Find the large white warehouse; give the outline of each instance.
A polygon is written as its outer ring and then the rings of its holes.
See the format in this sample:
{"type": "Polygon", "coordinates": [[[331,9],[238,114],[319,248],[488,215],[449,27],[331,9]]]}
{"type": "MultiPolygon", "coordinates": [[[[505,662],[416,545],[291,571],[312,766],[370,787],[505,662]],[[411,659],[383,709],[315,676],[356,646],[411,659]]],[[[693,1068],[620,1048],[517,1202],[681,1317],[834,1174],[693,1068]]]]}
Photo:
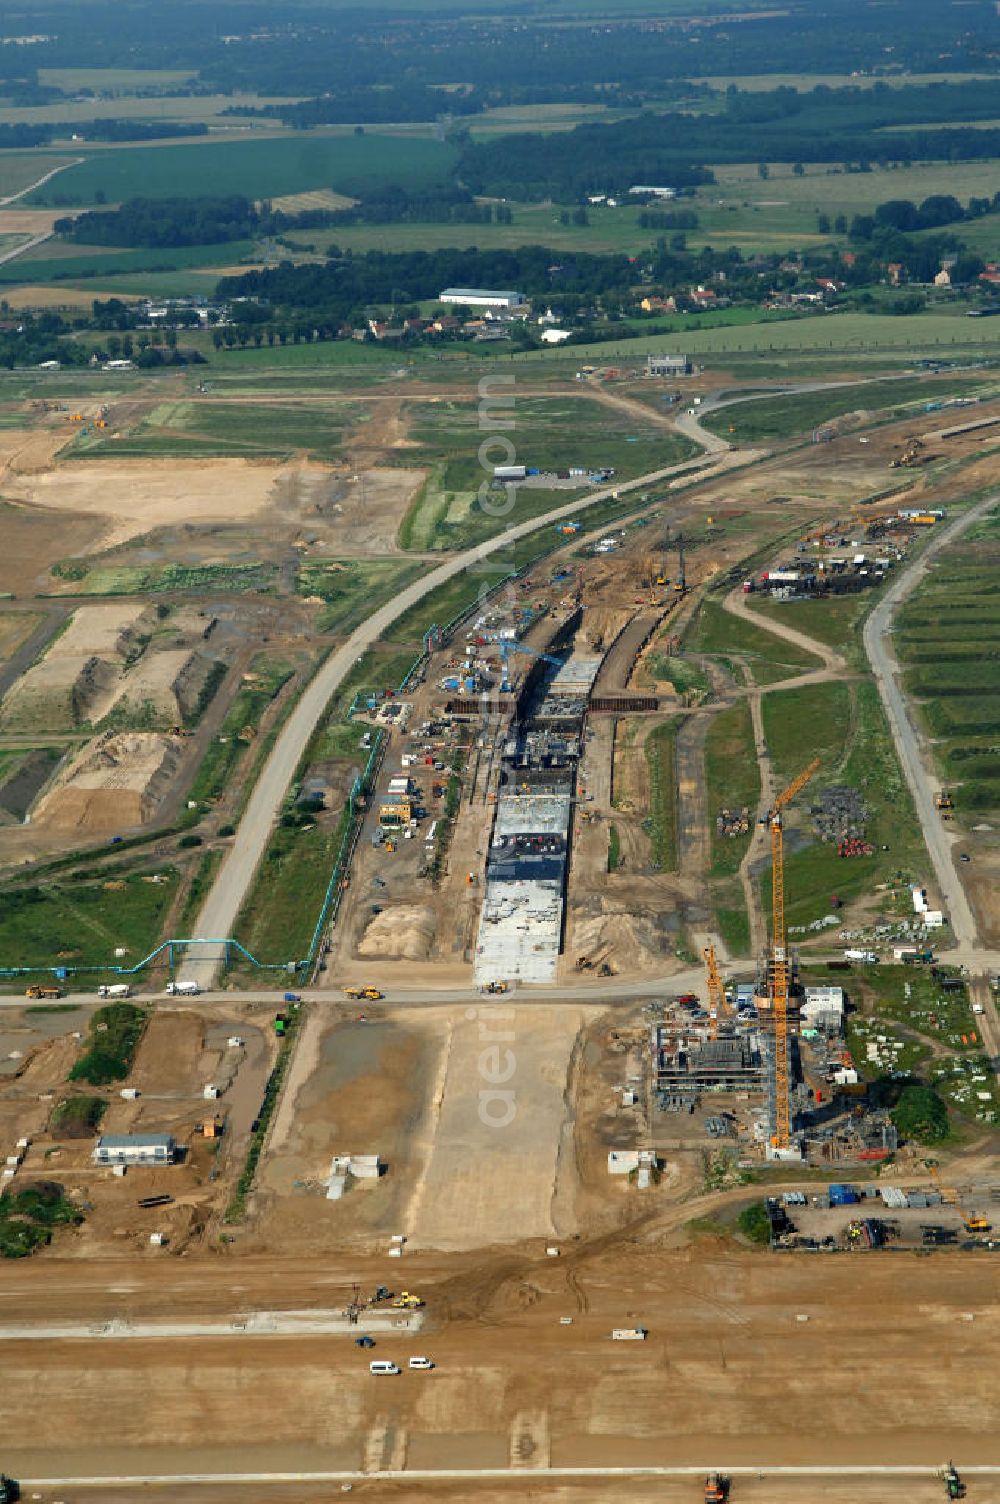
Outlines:
{"type": "Polygon", "coordinates": [[[503,291],[466,288],[447,288],[439,294],[439,302],[476,307],[503,308],[513,308],[523,306],[527,301],[524,295],[517,291],[503,291]]]}

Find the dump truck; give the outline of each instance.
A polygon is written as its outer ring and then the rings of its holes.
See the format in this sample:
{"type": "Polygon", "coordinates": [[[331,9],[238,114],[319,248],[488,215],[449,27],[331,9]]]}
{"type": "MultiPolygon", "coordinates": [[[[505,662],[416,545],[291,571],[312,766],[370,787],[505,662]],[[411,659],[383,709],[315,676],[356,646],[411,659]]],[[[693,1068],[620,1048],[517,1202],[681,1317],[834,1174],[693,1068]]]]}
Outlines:
{"type": "Polygon", "coordinates": [[[49,986],[37,984],[32,984],[26,990],[25,995],[26,999],[59,999],[65,995],[64,990],[56,986],[49,986]]]}

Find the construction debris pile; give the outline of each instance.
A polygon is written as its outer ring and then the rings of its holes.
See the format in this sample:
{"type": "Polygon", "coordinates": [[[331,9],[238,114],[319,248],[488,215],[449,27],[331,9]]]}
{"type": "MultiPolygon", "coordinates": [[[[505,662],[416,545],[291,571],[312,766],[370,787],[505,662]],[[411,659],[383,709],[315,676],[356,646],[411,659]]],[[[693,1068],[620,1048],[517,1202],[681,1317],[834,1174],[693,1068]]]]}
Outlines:
{"type": "Polygon", "coordinates": [[[874,854],[874,847],[866,838],[866,827],[870,814],[860,793],[850,786],[830,785],[809,808],[816,832],[824,842],[836,842],[839,857],[869,856],[874,854]]]}
{"type": "Polygon", "coordinates": [[[723,808],[716,817],[716,829],[719,836],[733,838],[748,834],[750,830],[750,813],[748,807],[744,806],[740,809],[723,808]]]}

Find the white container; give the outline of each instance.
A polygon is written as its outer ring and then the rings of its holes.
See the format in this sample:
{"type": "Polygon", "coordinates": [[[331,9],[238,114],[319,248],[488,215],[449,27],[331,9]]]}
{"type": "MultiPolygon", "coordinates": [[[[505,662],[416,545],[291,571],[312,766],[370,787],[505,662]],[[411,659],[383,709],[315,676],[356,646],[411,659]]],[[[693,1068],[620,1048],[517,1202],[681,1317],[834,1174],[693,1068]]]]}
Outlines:
{"type": "Polygon", "coordinates": [[[217,1099],[221,1094],[220,1088],[212,1084],[207,1084],[203,1090],[203,1098],[209,1100],[217,1099]]]}
{"type": "Polygon", "coordinates": [[[390,1241],[394,1244],[403,1245],[407,1240],[406,1236],[402,1234],[391,1235],[390,1241]]]}
{"type": "Polygon", "coordinates": [[[611,1334],[612,1340],[621,1341],[645,1341],[647,1334],[647,1330],[643,1328],[628,1328],[626,1329],[613,1329],[611,1334]]]}
{"type": "Polygon", "coordinates": [[[227,1041],[227,1046],[230,1048],[242,1048],[244,1045],[244,1039],[240,1036],[234,1036],[229,1037],[227,1041]]]}
{"type": "Polygon", "coordinates": [[[151,1246],[165,1246],[167,1242],[167,1236],[159,1232],[155,1232],[150,1235],[149,1241],[151,1246]]]}
{"type": "Polygon", "coordinates": [[[126,1088],[121,1088],[120,1095],[123,1099],[130,1100],[134,1100],[138,1098],[140,1094],[138,1089],[131,1087],[126,1088]]]}
{"type": "Polygon", "coordinates": [[[26,1151],[30,1146],[31,1141],[29,1137],[23,1137],[18,1139],[16,1145],[17,1150],[22,1151],[26,1151]]]}
{"type": "Polygon", "coordinates": [[[559,1257],[561,1252],[559,1248],[554,1246],[550,1246],[545,1249],[546,1256],[554,1258],[559,1257]]]}
{"type": "Polygon", "coordinates": [[[6,1157],[6,1163],[7,1167],[12,1167],[17,1168],[21,1162],[21,1156],[16,1155],[6,1157]]]}
{"type": "Polygon", "coordinates": [[[118,1164],[113,1167],[113,1175],[118,1178],[124,1178],[128,1167],[124,1164],[118,1164]]]}
{"type": "Polygon", "coordinates": [[[392,1248],[388,1252],[388,1257],[393,1258],[401,1258],[402,1254],[402,1248],[397,1246],[392,1248]]]}

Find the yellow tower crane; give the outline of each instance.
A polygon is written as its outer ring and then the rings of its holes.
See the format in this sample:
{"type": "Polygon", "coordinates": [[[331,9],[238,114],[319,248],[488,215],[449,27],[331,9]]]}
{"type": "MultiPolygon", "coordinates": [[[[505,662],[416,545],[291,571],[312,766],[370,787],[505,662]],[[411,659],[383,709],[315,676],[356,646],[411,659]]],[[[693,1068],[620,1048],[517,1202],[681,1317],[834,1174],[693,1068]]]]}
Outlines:
{"type": "Polygon", "coordinates": [[[725,991],[718,968],[714,945],[710,945],[702,951],[707,970],[711,1039],[718,1038],[719,1021],[729,1012],[725,991]]]}
{"type": "Polygon", "coordinates": [[[772,1144],[778,1148],[788,1148],[791,1137],[788,1047],[788,1028],[789,966],[785,923],[782,812],[813,776],[822,763],[817,757],[777,798],[767,816],[771,839],[772,863],[772,935],[769,967],[775,1054],[776,1120],[772,1144]]]}

